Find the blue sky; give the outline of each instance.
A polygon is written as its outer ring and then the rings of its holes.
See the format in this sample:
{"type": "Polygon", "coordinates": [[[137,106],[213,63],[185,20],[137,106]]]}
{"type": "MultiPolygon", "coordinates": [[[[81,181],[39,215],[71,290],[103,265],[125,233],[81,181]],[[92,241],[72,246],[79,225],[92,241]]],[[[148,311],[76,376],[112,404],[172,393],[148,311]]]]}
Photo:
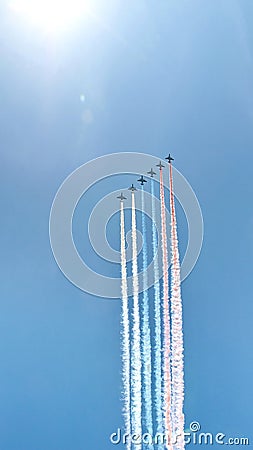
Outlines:
{"type": "Polygon", "coordinates": [[[97,18],[85,17],[72,30],[57,37],[49,36],[10,10],[5,0],[0,5],[1,155],[1,252],[0,355],[0,448],[4,450],[59,450],[110,449],[109,434],[122,425],[120,397],[120,349],[119,340],[120,302],[98,299],[81,292],[67,281],[56,265],[49,245],[48,222],[51,203],[60,184],[70,172],[90,159],[112,152],[139,151],[162,157],[170,151],[175,157],[175,164],[194,188],[202,208],[205,227],[203,250],[194,271],[183,284],[186,388],[186,424],[198,419],[204,431],[221,432],[232,437],[248,436],[252,442],[252,384],[253,368],[252,345],[252,206],[253,84],[253,5],[251,0],[140,1],[130,2],[93,0],[97,18]],[[85,102],[79,101],[83,93],[85,102]]]}

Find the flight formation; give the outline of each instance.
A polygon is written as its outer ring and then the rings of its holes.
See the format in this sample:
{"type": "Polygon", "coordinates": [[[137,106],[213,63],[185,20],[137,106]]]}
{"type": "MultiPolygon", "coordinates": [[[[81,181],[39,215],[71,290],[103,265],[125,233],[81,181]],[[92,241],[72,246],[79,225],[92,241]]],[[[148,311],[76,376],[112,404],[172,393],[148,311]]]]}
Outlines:
{"type": "Polygon", "coordinates": [[[121,273],[122,313],[121,323],[122,349],[122,389],[125,444],[128,450],[155,449],[181,450],[185,448],[184,435],[184,415],[183,411],[184,389],[182,304],[180,280],[180,266],[176,214],[173,187],[173,177],[172,156],[165,157],[166,163],[158,162],[159,177],[153,167],[147,172],[147,176],[141,175],[138,179],[141,191],[141,223],[143,243],[141,258],[141,263],[137,250],[136,209],[135,200],[136,188],[133,183],[129,188],[131,192],[131,222],[132,250],[131,273],[127,274],[126,249],[125,218],[124,200],[127,198],[122,193],[117,197],[120,201],[121,273]],[[150,248],[152,253],[154,264],[154,285],[149,289],[147,270],[150,248]],[[152,221],[152,231],[148,233],[146,224],[145,201],[151,201],[152,221]],[[162,257],[162,276],[159,281],[159,263],[156,257],[158,244],[158,235],[161,235],[162,257]],[[166,223],[166,195],[169,196],[171,223],[166,223]],[[164,174],[169,177],[170,192],[165,191],[163,180],[164,174]],[[159,208],[156,207],[155,184],[159,182],[159,208]],[[131,297],[128,293],[128,276],[131,276],[132,288],[131,297]],[[147,186],[151,195],[147,200],[144,190],[147,186]],[[156,226],[159,213],[161,221],[160,229],[156,226]],[[143,276],[140,281],[140,268],[143,276]],[[165,163],[170,167],[168,172],[165,163]]]}

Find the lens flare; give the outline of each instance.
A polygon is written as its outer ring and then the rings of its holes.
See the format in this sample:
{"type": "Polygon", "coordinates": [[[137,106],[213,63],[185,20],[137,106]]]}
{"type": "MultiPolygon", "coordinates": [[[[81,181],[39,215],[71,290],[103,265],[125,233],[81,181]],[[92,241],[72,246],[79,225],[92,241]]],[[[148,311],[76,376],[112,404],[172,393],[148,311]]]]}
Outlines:
{"type": "Polygon", "coordinates": [[[22,16],[34,25],[50,33],[58,33],[66,30],[70,28],[88,12],[88,3],[84,0],[71,0],[73,1],[65,0],[11,0],[10,5],[12,10],[22,16]]]}

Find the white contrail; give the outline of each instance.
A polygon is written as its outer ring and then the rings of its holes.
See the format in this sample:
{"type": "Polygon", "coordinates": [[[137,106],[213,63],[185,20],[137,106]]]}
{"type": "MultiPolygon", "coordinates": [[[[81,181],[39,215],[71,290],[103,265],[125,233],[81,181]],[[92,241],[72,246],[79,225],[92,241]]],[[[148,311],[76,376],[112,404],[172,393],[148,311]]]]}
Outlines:
{"type": "Polygon", "coordinates": [[[168,450],[172,450],[172,436],[171,413],[171,378],[170,355],[170,313],[169,304],[168,263],[167,238],[166,221],[166,214],[164,194],[164,190],[162,169],[160,169],[160,200],[161,204],[162,240],[163,268],[163,323],[164,331],[163,354],[163,402],[164,424],[165,434],[167,438],[167,444],[166,446],[168,450]]]}
{"type": "Polygon", "coordinates": [[[171,363],[172,371],[172,406],[173,428],[173,433],[176,438],[173,448],[176,450],[182,450],[185,448],[184,435],[184,416],[183,412],[184,392],[184,375],[183,346],[183,335],[182,312],[181,286],[180,273],[180,265],[178,245],[177,228],[175,205],[173,190],[173,181],[172,166],[170,163],[170,200],[171,222],[171,297],[171,324],[172,346],[172,359],[171,363]]]}
{"type": "MultiPolygon", "coordinates": [[[[142,218],[143,254],[143,305],[142,342],[143,379],[143,410],[145,430],[150,436],[153,436],[152,402],[152,370],[151,347],[150,319],[149,306],[148,282],[147,271],[148,262],[147,247],[147,235],[146,224],[145,209],[144,190],[142,185],[141,196],[142,218]]],[[[151,450],[154,448],[152,444],[147,447],[151,450]]]]}
{"type": "Polygon", "coordinates": [[[123,391],[123,413],[125,428],[125,433],[130,436],[126,442],[126,446],[127,450],[131,450],[131,443],[130,439],[131,431],[131,424],[130,401],[130,343],[129,320],[129,307],[128,302],[127,279],[126,253],[125,242],[125,233],[124,212],[124,208],[123,201],[121,201],[121,221],[120,219],[121,227],[121,282],[122,304],[122,369],[123,391]]]}
{"type": "Polygon", "coordinates": [[[133,315],[132,336],[131,369],[131,410],[132,432],[135,441],[134,446],[135,449],[141,449],[142,431],[142,401],[141,391],[142,387],[141,378],[141,357],[140,324],[139,301],[138,267],[137,262],[137,247],[136,224],[135,196],[133,190],[132,195],[132,264],[133,286],[133,315]]]}
{"type": "MultiPolygon", "coordinates": [[[[157,433],[163,433],[164,431],[163,425],[162,404],[162,368],[161,345],[161,304],[160,291],[159,272],[158,261],[155,257],[157,252],[158,243],[156,227],[156,213],[155,204],[154,181],[155,180],[151,179],[152,211],[152,243],[154,266],[154,316],[155,326],[154,333],[155,337],[154,358],[155,384],[155,413],[157,433]]],[[[162,445],[158,445],[158,449],[162,449],[164,447],[162,445]]]]}

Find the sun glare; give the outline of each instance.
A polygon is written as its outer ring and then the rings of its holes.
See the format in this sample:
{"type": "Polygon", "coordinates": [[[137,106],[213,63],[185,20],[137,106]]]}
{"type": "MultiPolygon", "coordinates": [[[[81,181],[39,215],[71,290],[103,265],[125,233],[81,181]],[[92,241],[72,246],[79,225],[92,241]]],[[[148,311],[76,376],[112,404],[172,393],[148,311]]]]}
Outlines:
{"type": "Polygon", "coordinates": [[[57,33],[68,29],[74,25],[88,10],[87,0],[13,0],[10,4],[11,8],[33,24],[48,32],[57,33]]]}

